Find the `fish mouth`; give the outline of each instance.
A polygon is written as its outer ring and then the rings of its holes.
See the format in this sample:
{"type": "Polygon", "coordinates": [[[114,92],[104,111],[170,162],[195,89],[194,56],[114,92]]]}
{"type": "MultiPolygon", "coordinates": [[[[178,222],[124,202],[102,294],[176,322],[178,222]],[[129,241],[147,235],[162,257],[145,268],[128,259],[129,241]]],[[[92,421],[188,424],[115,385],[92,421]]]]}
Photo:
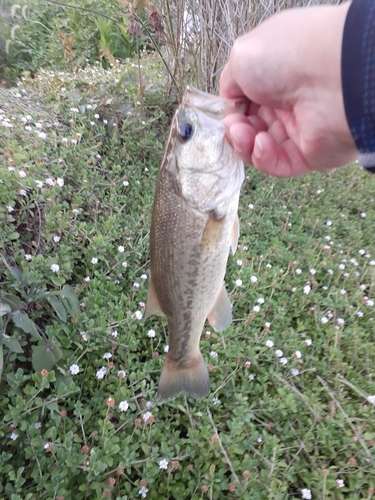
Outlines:
{"type": "Polygon", "coordinates": [[[218,119],[224,119],[226,115],[235,113],[240,114],[245,114],[247,110],[249,101],[244,97],[232,99],[227,99],[214,95],[205,92],[188,85],[186,88],[185,94],[180,107],[188,106],[189,107],[196,108],[208,115],[218,119]]]}

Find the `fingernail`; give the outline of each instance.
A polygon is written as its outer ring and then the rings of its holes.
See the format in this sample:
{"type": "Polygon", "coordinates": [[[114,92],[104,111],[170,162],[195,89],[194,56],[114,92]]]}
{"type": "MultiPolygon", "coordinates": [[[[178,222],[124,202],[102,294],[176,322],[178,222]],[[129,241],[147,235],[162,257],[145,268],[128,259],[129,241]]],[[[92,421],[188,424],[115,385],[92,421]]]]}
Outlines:
{"type": "Polygon", "coordinates": [[[241,141],[237,135],[235,130],[235,127],[231,127],[229,133],[230,131],[230,135],[232,142],[234,148],[237,153],[242,153],[243,149],[243,145],[241,141]]]}
{"type": "Polygon", "coordinates": [[[260,159],[263,153],[263,145],[260,137],[257,135],[255,139],[253,153],[254,156],[260,159]]]}

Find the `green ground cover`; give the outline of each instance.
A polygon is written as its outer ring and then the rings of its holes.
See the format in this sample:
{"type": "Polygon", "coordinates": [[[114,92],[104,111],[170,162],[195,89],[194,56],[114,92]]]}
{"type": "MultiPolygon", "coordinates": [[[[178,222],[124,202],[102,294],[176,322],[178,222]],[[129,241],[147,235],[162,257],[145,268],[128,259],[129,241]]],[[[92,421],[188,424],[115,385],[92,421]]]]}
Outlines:
{"type": "Polygon", "coordinates": [[[175,104],[163,89],[165,76],[156,58],[145,55],[141,63],[147,70],[142,99],[138,93],[138,68],[130,62],[105,71],[97,66],[73,73],[41,72],[35,80],[26,77],[17,88],[0,93],[0,251],[5,260],[0,263],[1,304],[0,499],[205,499],[371,499],[374,491],[375,393],[374,369],[375,349],[375,263],[374,232],[375,178],[353,165],[327,177],[319,174],[288,180],[268,178],[248,167],[240,202],[241,235],[237,254],[229,259],[226,281],[236,321],[221,335],[208,328],[202,335],[201,349],[210,369],[212,395],[199,402],[180,396],[165,404],[157,403],[156,389],[168,342],[166,319],[142,319],[149,278],[148,236],[155,181],[175,104]]]}

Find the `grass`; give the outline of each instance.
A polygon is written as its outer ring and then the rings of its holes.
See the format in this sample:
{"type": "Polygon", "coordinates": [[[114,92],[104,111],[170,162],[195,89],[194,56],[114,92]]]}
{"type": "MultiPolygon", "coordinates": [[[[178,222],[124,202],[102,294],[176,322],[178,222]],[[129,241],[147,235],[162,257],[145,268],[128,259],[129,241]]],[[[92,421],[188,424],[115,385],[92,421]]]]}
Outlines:
{"type": "Polygon", "coordinates": [[[202,335],[201,350],[209,366],[212,391],[208,398],[195,402],[182,395],[163,405],[157,402],[156,389],[168,342],[166,319],[142,319],[149,277],[148,234],[155,181],[174,106],[161,90],[165,76],[156,60],[143,56],[148,80],[142,101],[138,96],[137,71],[132,62],[106,72],[96,67],[76,74],[41,72],[36,80],[26,79],[17,89],[0,93],[0,195],[1,251],[10,267],[0,266],[3,366],[0,390],[0,499],[117,499],[150,498],[287,500],[297,498],[369,500],[374,494],[374,394],[375,325],[374,296],[375,277],[374,224],[375,178],[352,165],[329,176],[317,174],[290,180],[268,178],[248,167],[239,207],[241,234],[238,251],[229,261],[225,280],[233,305],[234,323],[220,335],[208,328],[202,335]]]}

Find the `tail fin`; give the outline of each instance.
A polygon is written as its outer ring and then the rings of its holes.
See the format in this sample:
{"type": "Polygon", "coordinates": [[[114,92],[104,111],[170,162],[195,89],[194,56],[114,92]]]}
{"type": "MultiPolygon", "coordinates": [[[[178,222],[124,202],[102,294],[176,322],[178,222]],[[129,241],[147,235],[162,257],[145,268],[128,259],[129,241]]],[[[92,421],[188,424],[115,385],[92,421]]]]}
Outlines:
{"type": "Polygon", "coordinates": [[[192,398],[197,399],[205,397],[209,394],[210,386],[208,371],[204,360],[200,352],[185,368],[179,368],[178,365],[167,357],[160,378],[158,388],[158,398],[163,401],[176,395],[185,390],[192,398]]]}

